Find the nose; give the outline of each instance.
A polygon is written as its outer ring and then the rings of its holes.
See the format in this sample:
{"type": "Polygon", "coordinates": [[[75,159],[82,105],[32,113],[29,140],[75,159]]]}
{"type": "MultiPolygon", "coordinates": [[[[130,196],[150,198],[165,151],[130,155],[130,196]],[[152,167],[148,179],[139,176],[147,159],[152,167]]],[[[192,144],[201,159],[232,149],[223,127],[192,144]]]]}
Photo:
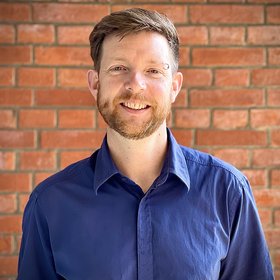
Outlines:
{"type": "Polygon", "coordinates": [[[129,91],[134,93],[138,93],[144,91],[146,88],[146,83],[144,75],[142,73],[138,72],[134,71],[136,72],[131,72],[129,76],[128,77],[127,81],[125,83],[125,89],[129,91]]]}

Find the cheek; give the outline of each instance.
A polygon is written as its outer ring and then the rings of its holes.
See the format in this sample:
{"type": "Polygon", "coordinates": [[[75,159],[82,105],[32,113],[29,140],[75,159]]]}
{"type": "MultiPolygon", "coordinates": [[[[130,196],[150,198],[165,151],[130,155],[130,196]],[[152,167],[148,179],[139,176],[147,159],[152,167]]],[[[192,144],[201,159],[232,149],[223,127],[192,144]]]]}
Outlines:
{"type": "Polygon", "coordinates": [[[123,79],[115,77],[113,78],[103,78],[101,82],[103,91],[106,91],[106,94],[115,95],[118,91],[122,90],[124,86],[124,82],[123,79]]]}
{"type": "Polygon", "coordinates": [[[101,80],[100,81],[99,90],[99,94],[101,94],[101,98],[109,98],[113,97],[118,90],[118,87],[116,83],[115,82],[108,79],[103,79],[101,80]]]}
{"type": "Polygon", "coordinates": [[[161,99],[163,103],[164,102],[169,101],[171,97],[172,90],[172,86],[171,84],[166,82],[167,81],[159,81],[161,82],[152,83],[150,87],[150,91],[151,91],[153,96],[157,99],[161,99]]]}

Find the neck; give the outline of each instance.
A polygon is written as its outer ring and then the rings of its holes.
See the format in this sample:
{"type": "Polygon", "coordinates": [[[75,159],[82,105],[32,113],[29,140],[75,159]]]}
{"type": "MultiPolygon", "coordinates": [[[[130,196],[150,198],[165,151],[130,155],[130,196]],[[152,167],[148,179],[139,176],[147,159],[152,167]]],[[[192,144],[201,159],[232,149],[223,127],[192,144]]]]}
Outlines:
{"type": "Polygon", "coordinates": [[[120,172],[132,180],[141,187],[145,193],[160,174],[166,154],[167,148],[167,138],[166,125],[164,124],[150,136],[139,140],[133,140],[125,138],[115,131],[109,128],[107,130],[107,139],[110,152],[113,159],[120,172]]]}

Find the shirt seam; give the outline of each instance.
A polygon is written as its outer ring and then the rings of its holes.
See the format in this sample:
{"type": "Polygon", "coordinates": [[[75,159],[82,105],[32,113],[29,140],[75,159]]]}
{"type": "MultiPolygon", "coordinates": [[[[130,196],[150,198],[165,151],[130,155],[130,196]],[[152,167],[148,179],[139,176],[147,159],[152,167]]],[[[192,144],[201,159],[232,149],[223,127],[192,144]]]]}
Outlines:
{"type": "Polygon", "coordinates": [[[186,161],[189,161],[194,162],[203,166],[205,166],[219,168],[230,173],[232,175],[242,184],[243,184],[245,179],[245,175],[243,173],[237,174],[225,166],[221,164],[216,164],[201,162],[201,161],[190,158],[185,157],[186,161]]]}

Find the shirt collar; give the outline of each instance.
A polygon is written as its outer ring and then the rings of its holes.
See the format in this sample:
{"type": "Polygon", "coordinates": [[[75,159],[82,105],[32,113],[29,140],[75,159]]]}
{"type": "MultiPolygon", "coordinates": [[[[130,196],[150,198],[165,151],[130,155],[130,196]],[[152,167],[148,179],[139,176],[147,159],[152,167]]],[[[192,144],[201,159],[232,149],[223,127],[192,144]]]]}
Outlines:
{"type": "MultiPolygon", "coordinates": [[[[189,190],[190,186],[190,179],[187,164],[184,155],[180,146],[177,142],[169,129],[167,127],[168,143],[168,150],[161,174],[163,175],[164,173],[167,175],[171,173],[177,176],[184,184],[189,190]]],[[[106,135],[96,157],[95,171],[94,184],[94,188],[96,195],[99,188],[108,180],[113,176],[120,173],[118,169],[114,163],[110,154],[109,149],[107,142],[107,137],[106,135]]]]}
{"type": "Polygon", "coordinates": [[[116,174],[120,173],[113,161],[110,154],[109,149],[107,142],[107,136],[105,136],[102,144],[97,154],[95,167],[94,188],[96,195],[100,186],[103,184],[110,178],[116,174]]]}
{"type": "Polygon", "coordinates": [[[169,129],[167,127],[168,141],[169,145],[167,157],[165,161],[166,161],[167,165],[167,172],[171,173],[177,176],[184,184],[188,189],[189,191],[190,187],[190,178],[187,164],[186,159],[183,153],[181,146],[179,145],[169,129]]]}

